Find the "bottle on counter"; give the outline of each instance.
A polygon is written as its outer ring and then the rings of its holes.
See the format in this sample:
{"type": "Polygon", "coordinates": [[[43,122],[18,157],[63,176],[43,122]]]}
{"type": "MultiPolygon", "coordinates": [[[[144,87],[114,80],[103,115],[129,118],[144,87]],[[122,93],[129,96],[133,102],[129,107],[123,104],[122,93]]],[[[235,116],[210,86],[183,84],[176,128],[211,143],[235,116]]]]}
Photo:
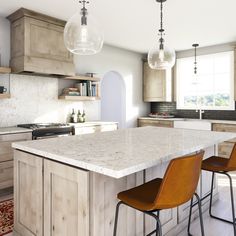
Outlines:
{"type": "Polygon", "coordinates": [[[82,115],[80,111],[81,110],[78,110],[77,117],[77,122],[81,123],[82,121],[83,123],[82,119],[82,115]]]}
{"type": "Polygon", "coordinates": [[[76,118],[75,111],[76,110],[72,109],[71,119],[71,123],[76,123],[76,118]]]}
{"type": "Polygon", "coordinates": [[[84,109],[83,111],[82,118],[82,122],[85,122],[86,121],[86,117],[84,109]]]}

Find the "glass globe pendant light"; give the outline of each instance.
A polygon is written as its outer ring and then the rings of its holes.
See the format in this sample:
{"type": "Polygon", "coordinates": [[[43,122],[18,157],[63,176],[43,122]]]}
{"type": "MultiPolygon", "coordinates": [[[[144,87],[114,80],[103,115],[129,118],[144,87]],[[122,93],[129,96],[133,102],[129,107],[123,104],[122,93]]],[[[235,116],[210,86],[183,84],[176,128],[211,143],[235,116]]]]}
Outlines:
{"type": "Polygon", "coordinates": [[[64,42],[66,47],[71,53],[81,55],[92,55],[97,53],[101,51],[103,44],[104,38],[103,33],[96,20],[93,19],[88,13],[86,6],[89,2],[84,0],[78,2],[82,4],[81,10],[79,11],[70,18],[66,24],[64,30],[64,42]]]}
{"type": "Polygon", "coordinates": [[[194,48],[194,67],[193,80],[193,84],[196,84],[194,85],[198,84],[197,68],[197,47],[200,45],[198,44],[194,44],[192,45],[194,48]]]}
{"type": "Polygon", "coordinates": [[[160,24],[159,35],[160,33],[159,45],[157,45],[149,51],[148,56],[148,63],[150,67],[150,68],[155,69],[163,70],[171,68],[174,66],[176,57],[175,55],[175,51],[168,48],[164,45],[164,41],[163,34],[164,36],[163,21],[163,2],[167,1],[165,0],[155,0],[160,3],[161,19],[160,24]]]}

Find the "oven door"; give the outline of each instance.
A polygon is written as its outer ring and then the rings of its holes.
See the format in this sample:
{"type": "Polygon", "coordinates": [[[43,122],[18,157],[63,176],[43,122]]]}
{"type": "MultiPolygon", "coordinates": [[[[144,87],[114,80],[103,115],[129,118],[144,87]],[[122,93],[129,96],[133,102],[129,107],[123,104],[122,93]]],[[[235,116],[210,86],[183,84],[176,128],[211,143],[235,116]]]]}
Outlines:
{"type": "Polygon", "coordinates": [[[62,136],[66,136],[73,135],[75,134],[73,125],[68,127],[58,127],[48,128],[44,128],[33,130],[32,135],[32,139],[34,140],[38,139],[53,138],[62,136]]]}

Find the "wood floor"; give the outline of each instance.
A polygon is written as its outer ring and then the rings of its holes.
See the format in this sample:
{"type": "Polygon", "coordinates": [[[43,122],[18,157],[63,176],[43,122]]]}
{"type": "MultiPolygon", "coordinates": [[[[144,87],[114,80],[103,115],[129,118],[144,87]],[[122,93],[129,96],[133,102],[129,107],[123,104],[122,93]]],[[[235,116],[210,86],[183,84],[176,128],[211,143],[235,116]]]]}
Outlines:
{"type": "MultiPolygon", "coordinates": [[[[229,188],[228,179],[224,177],[220,176],[218,180],[219,187],[220,193],[220,199],[214,205],[213,209],[213,213],[218,214],[227,218],[231,220],[230,198],[229,192],[229,188]]],[[[233,228],[231,224],[224,223],[220,221],[210,218],[208,212],[204,212],[204,219],[205,235],[208,236],[233,236],[233,228]]],[[[196,236],[200,236],[201,235],[200,231],[199,222],[200,221],[196,220],[192,223],[191,227],[191,231],[192,235],[196,236]]],[[[235,202],[236,204],[236,173],[234,174],[230,174],[233,176],[234,180],[234,184],[235,202]]],[[[185,231],[178,235],[179,236],[187,236],[186,229],[185,231]]],[[[13,236],[13,234],[12,233],[5,235],[8,236],[13,236]]],[[[0,200],[4,200],[1,196],[0,200]]]]}

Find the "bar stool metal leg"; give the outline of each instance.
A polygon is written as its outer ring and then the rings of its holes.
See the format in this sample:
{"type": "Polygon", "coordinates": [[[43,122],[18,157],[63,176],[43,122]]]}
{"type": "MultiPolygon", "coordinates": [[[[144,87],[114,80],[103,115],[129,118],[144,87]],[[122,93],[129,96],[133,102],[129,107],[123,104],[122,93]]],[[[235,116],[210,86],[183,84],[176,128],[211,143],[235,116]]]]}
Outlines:
{"type": "Polygon", "coordinates": [[[203,220],[202,209],[201,204],[201,200],[197,193],[193,194],[196,196],[198,203],[199,213],[200,223],[202,236],[205,236],[204,227],[203,220]]]}
{"type": "Polygon", "coordinates": [[[191,200],[190,207],[189,218],[188,223],[188,227],[187,231],[189,236],[191,236],[190,230],[191,220],[192,213],[193,203],[193,197],[191,200]]]}
{"type": "Polygon", "coordinates": [[[216,216],[212,214],[212,205],[213,193],[214,181],[214,177],[215,173],[213,171],[212,178],[211,189],[210,198],[210,202],[209,213],[212,218],[223,221],[224,222],[233,224],[234,230],[234,236],[236,236],[236,225],[235,212],[234,201],[233,186],[232,179],[230,175],[228,173],[224,172],[215,172],[217,173],[225,175],[229,178],[230,188],[231,203],[232,211],[232,221],[227,220],[216,216]]]}
{"type": "Polygon", "coordinates": [[[116,236],[117,232],[117,226],[119,213],[119,209],[120,205],[124,202],[121,201],[117,203],[115,217],[114,228],[113,232],[113,236],[116,236]]]}
{"type": "Polygon", "coordinates": [[[162,236],[162,228],[161,223],[159,217],[159,211],[157,211],[157,215],[153,214],[155,213],[149,212],[144,212],[144,213],[149,215],[153,217],[154,219],[155,217],[156,223],[156,229],[147,235],[145,236],[150,236],[154,234],[156,234],[156,236],[162,236]]]}
{"type": "MultiPolygon", "coordinates": [[[[205,236],[204,228],[203,219],[202,213],[201,200],[197,193],[194,194],[197,199],[197,201],[199,212],[200,225],[201,229],[201,235],[204,236],[205,236]]],[[[189,219],[188,222],[188,229],[187,231],[189,236],[193,235],[190,233],[191,217],[192,213],[192,209],[195,204],[193,205],[193,199],[192,197],[190,205],[189,219]]]]}
{"type": "MultiPolygon", "coordinates": [[[[156,227],[156,236],[158,236],[159,232],[159,228],[161,231],[161,225],[159,225],[160,223],[160,219],[158,222],[157,220],[156,227]]],[[[159,216],[160,214],[159,215],[160,212],[161,211],[157,211],[157,216],[159,220],[159,216]]]]}

